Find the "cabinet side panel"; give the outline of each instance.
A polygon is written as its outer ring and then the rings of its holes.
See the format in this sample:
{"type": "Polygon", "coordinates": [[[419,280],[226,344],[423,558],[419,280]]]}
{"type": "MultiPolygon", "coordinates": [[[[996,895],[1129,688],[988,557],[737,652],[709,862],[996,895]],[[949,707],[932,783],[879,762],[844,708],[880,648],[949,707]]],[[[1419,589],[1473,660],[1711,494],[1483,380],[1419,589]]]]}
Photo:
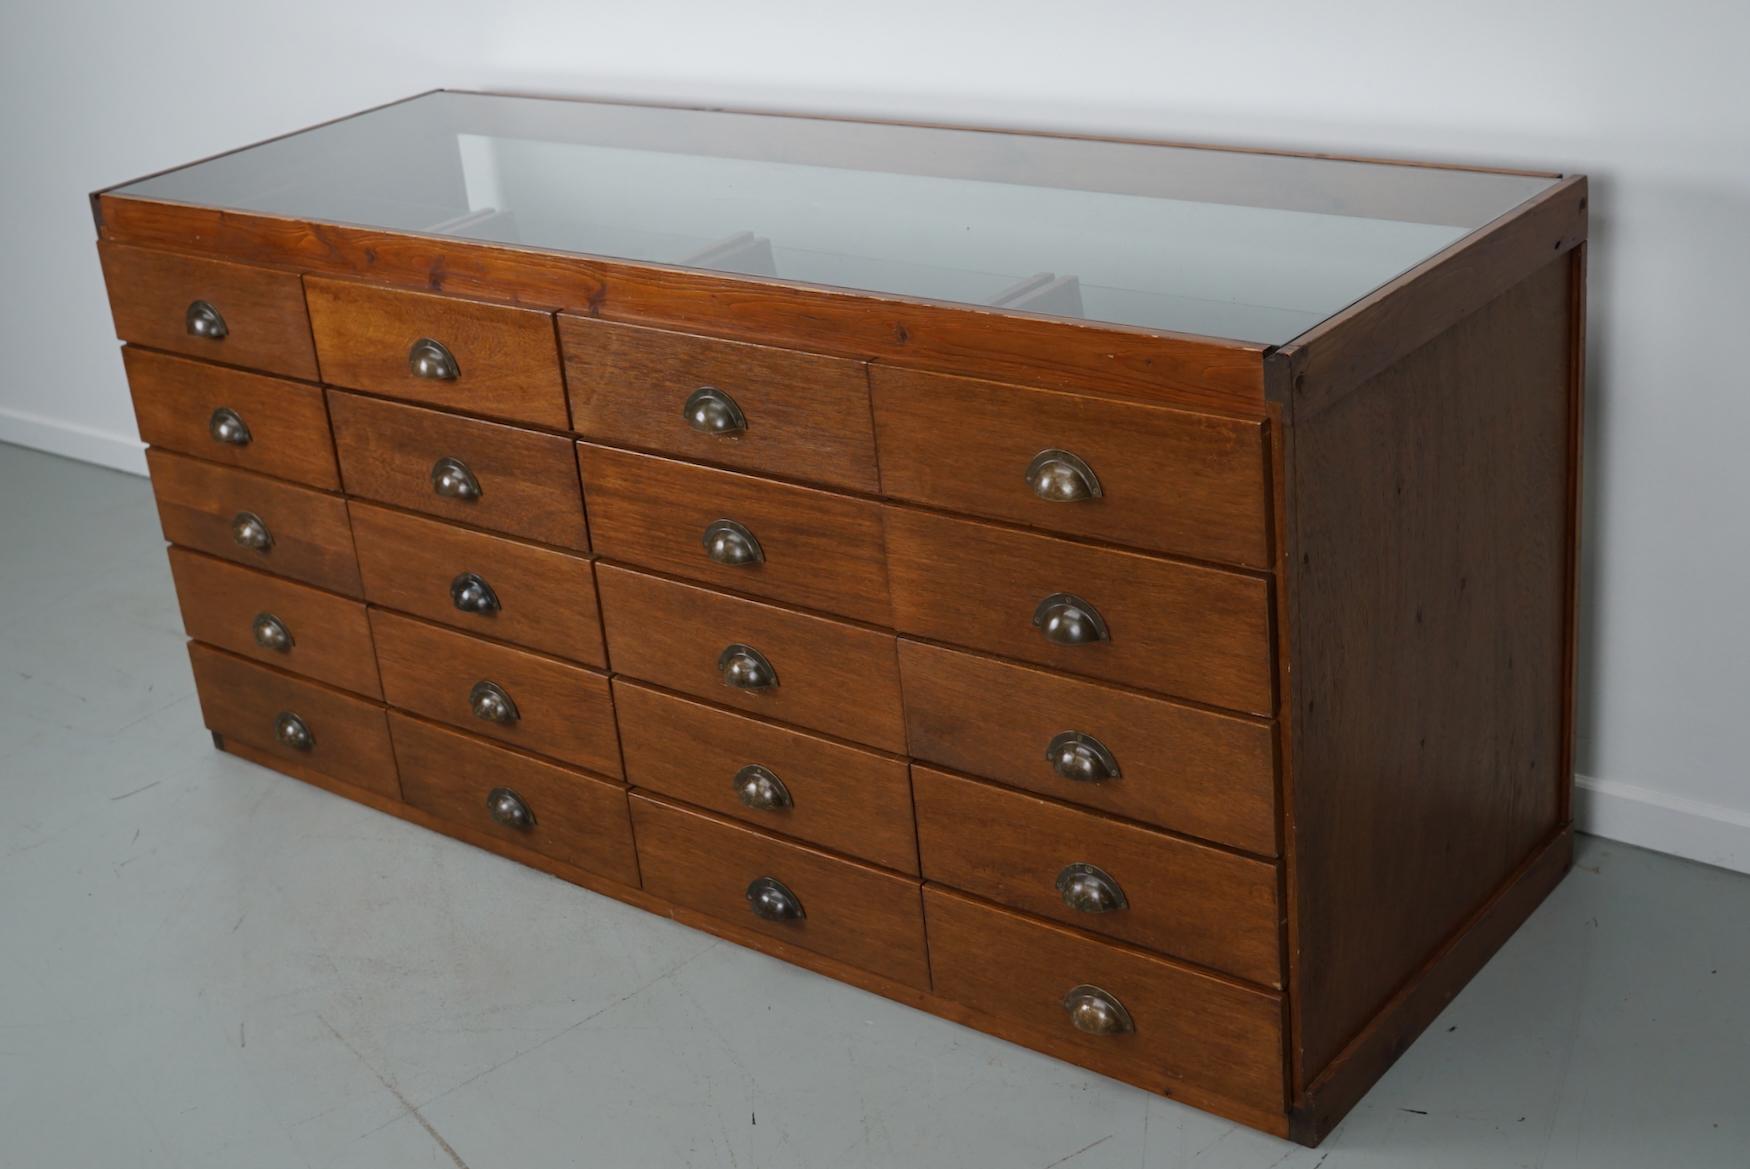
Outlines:
{"type": "Polygon", "coordinates": [[[1572,267],[1564,254],[1346,394],[1297,400],[1293,424],[1294,734],[1293,795],[1300,1079],[1310,1082],[1566,819],[1566,732],[1572,267]]]}

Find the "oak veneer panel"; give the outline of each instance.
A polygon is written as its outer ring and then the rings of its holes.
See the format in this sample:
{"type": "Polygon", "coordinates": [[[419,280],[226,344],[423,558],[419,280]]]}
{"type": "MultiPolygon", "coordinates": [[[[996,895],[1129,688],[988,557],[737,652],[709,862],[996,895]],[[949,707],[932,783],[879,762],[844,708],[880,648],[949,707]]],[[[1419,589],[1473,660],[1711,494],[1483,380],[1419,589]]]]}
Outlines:
{"type": "Polygon", "coordinates": [[[619,784],[564,767],[391,710],[388,717],[406,802],[437,817],[627,885],[638,886],[638,871],[625,788],[619,784]],[[521,829],[500,824],[488,814],[488,794],[500,787],[512,790],[534,814],[533,827],[521,829]]]}
{"type": "Polygon", "coordinates": [[[437,406],[565,430],[569,423],[552,314],[543,310],[311,275],[305,282],[311,325],[325,383],[385,394],[437,406]],[[415,376],[409,361],[411,347],[423,337],[441,342],[454,356],[459,375],[450,381],[415,376]]]}
{"type": "Polygon", "coordinates": [[[1270,986],[1282,985],[1278,875],[1273,864],[1045,800],[1029,794],[918,765],[912,769],[920,854],[924,877],[1022,909],[1270,986]],[[1096,915],[1070,909],[1054,886],[1061,869],[1075,862],[1091,863],[1107,873],[1125,893],[1128,907],[1096,915]]]}
{"type": "Polygon", "coordinates": [[[1273,710],[1273,665],[1269,582],[1263,578],[893,506],[885,509],[889,568],[895,624],[900,631],[1241,711],[1268,715],[1273,710]],[[1039,601],[1059,592],[1074,594],[1094,606],[1110,627],[1109,641],[1064,646],[1048,641],[1031,621],[1039,601]]]}
{"type": "Polygon", "coordinates": [[[878,624],[891,624],[880,504],[874,502],[722,470],[585,443],[578,446],[582,480],[588,501],[593,547],[600,555],[721,586],[878,624]],[[743,524],[760,543],[764,558],[756,563],[725,565],[710,559],[702,542],[707,528],[719,518],[743,524]]]}
{"type": "Polygon", "coordinates": [[[891,633],[603,564],[596,569],[611,666],[616,672],[753,713],[898,753],[906,749],[895,640],[891,633]],[[774,667],[779,685],[759,692],[725,686],[716,664],[723,649],[739,642],[764,653],[774,667]]]}
{"type": "Polygon", "coordinates": [[[317,367],[300,277],[296,272],[236,263],[223,259],[147,249],[104,240],[98,246],[117,336],[122,340],[233,365],[244,366],[313,381],[317,379],[317,367]],[[186,315],[192,301],[205,300],[221,315],[228,331],[220,338],[189,333],[186,315]]]}
{"type": "Polygon", "coordinates": [[[319,387],[127,346],[122,350],[141,438],[148,444],[329,490],[339,490],[340,484],[324,395],[319,387]],[[219,408],[229,408],[242,419],[250,434],[250,442],[239,446],[213,438],[211,419],[219,408]]]}
{"type": "Polygon", "coordinates": [[[349,505],[365,596],[371,602],[471,632],[605,668],[606,659],[591,561],[559,550],[399,512],[354,500],[349,505]],[[474,573],[491,586],[499,608],[486,614],[456,607],[451,586],[462,573],[474,573]]]}
{"type": "Polygon", "coordinates": [[[884,493],[898,498],[1110,542],[1258,568],[1271,565],[1266,475],[1265,426],[1261,421],[1028,388],[1008,384],[876,365],[869,371],[884,493]],[[1102,495],[1071,503],[1042,500],[1025,481],[1032,458],[1045,449],[1064,449],[1085,460],[1098,480],[1102,495]]]}
{"type": "Polygon", "coordinates": [[[360,602],[174,546],[168,552],[185,631],[192,638],[218,646],[233,653],[376,699],[382,698],[366,607],[360,602]],[[265,648],[254,639],[254,622],[263,613],[276,617],[292,637],[290,647],[283,650],[265,648]]]}
{"type": "Polygon", "coordinates": [[[360,595],[361,588],[345,501],[338,496],[158,449],[147,450],[147,460],[164,536],[170,542],[355,597],[360,595]],[[233,522],[243,511],[257,515],[272,536],[271,546],[261,550],[239,546],[233,535],[233,522]]]}
{"type": "Polygon", "coordinates": [[[909,770],[905,759],[868,750],[642,686],[620,676],[613,686],[627,781],[739,820],[914,875],[919,870],[909,770]],[[743,766],[761,765],[778,777],[794,801],[789,808],[756,811],[740,803],[732,782],[743,766]]]}
{"type": "Polygon", "coordinates": [[[908,878],[633,792],[631,799],[635,831],[645,890],[666,900],[919,988],[930,987],[919,882],[908,878]],[[798,898],[806,915],[801,920],[767,921],[752,913],[745,894],[750,883],[761,875],[777,878],[798,898]]]}
{"type": "Polygon", "coordinates": [[[1002,1021],[1004,1034],[1045,1052],[1169,1095],[1194,1100],[1205,1091],[1265,1112],[1280,1112],[1284,1105],[1282,996],[1085,935],[929,884],[924,895],[935,994],[1002,1021]],[[1093,1037],[1072,1027],[1062,1005],[1067,992],[1084,983],[1113,993],[1132,1015],[1137,1030],[1127,1035],[1093,1037]]]}
{"type": "Polygon", "coordinates": [[[1559,824],[1564,732],[1566,571],[1570,402],[1570,265],[1558,256],[1536,274],[1347,394],[1309,385],[1304,392],[1328,403],[1293,428],[1292,633],[1294,661],[1293,817],[1299,909],[1297,969],[1303,1075],[1311,1080],[1559,824]]]}
{"type": "Polygon", "coordinates": [[[394,799],[400,795],[395,758],[382,704],[261,666],[197,642],[190,642],[188,648],[205,725],[214,733],[249,745],[267,756],[394,799]],[[294,714],[307,725],[313,740],[308,749],[298,750],[279,741],[276,732],[279,719],[284,712],[294,714]]]}
{"type": "Polygon", "coordinates": [[[1180,704],[1036,668],[900,638],[899,655],[910,754],[918,758],[1067,801],[1268,856],[1278,853],[1274,731],[1269,723],[1180,704]],[[1067,780],[1054,771],[1047,748],[1055,734],[1076,730],[1095,738],[1111,751],[1119,767],[1119,777],[1098,782],[1067,780]]]}
{"type": "Polygon", "coordinates": [[[608,679],[604,674],[532,652],[500,644],[372,607],[370,615],[385,698],[393,706],[617,779],[622,773],[608,679]],[[514,701],[520,716],[508,726],[475,716],[469,695],[481,680],[497,683],[514,701]]]}
{"type": "Polygon", "coordinates": [[[757,473],[874,493],[880,489],[864,362],[565,314],[560,315],[559,327],[574,428],[585,437],[612,445],[634,447],[757,473]],[[746,430],[731,437],[696,432],[683,417],[683,405],[695,390],[709,386],[730,395],[747,420],[746,430]]]}
{"type": "Polygon", "coordinates": [[[561,436],[330,390],[330,409],[346,492],[468,524],[567,548],[588,550],[589,541],[571,441],[561,436]],[[446,457],[460,460],[477,480],[481,494],[472,501],[438,495],[431,480],[434,464],[446,457]]]}

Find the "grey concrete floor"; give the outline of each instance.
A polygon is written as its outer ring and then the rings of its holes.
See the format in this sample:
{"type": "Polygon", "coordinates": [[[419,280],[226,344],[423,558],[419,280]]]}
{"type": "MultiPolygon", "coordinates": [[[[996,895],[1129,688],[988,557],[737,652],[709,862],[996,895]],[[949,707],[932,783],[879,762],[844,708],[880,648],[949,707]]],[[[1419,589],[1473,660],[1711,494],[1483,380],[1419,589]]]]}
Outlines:
{"type": "Polygon", "coordinates": [[[26,1167],[510,1166],[953,1167],[1539,1167],[1750,1167],[1750,878],[1586,838],[1574,873],[1319,1150],[1301,1149],[715,940],[215,752],[202,729],[149,490],[146,481],[0,445],[0,834],[0,1165],[26,1167]]]}

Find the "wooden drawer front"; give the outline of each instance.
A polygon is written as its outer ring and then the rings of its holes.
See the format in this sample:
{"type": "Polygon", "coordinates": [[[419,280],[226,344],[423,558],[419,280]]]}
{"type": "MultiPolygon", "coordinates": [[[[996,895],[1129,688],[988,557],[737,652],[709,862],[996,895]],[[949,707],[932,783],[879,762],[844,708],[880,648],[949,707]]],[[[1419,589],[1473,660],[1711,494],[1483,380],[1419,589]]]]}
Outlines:
{"type": "Polygon", "coordinates": [[[161,450],[148,450],[147,459],[165,539],[175,543],[352,596],[360,596],[361,587],[345,503],[340,497],[161,450]],[[258,530],[245,516],[253,516],[271,539],[265,548],[239,543],[238,530],[258,530]]]}
{"type": "Polygon", "coordinates": [[[1284,1106],[1283,1007],[1280,996],[1084,935],[928,884],[924,896],[935,994],[1016,1029],[1022,1042],[1054,1055],[1194,1103],[1203,1092],[1279,1114],[1284,1106]],[[1124,1035],[1086,1034],[1071,1023],[1064,1001],[1073,990],[1093,986],[1115,997],[1131,1017],[1135,1030],[1124,1035]]]}
{"type": "Polygon", "coordinates": [[[620,785],[529,756],[392,710],[389,719],[406,802],[443,820],[634,887],[639,883],[626,792],[620,785]],[[490,809],[494,794],[507,790],[533,819],[526,827],[496,819],[490,809]]]}
{"type": "Polygon", "coordinates": [[[632,683],[621,677],[614,681],[614,696],[628,781],[746,822],[912,874],[918,872],[909,772],[905,759],[868,751],[632,683]],[[777,804],[760,800],[776,784],[777,804]],[[743,785],[751,787],[749,803],[742,800],[743,785]]]}
{"type": "Polygon", "coordinates": [[[604,674],[527,651],[495,643],[372,607],[370,614],[385,698],[391,705],[615,778],[621,777],[620,756],[608,681],[604,674]],[[514,716],[496,722],[476,713],[481,683],[495,685],[514,705],[514,716]]]}
{"type": "Polygon", "coordinates": [[[880,504],[651,456],[580,443],[581,475],[589,503],[594,548],[600,555],[874,623],[891,624],[880,504]],[[722,519],[746,529],[731,536],[745,555],[747,532],[757,544],[758,559],[729,565],[712,558],[705,545],[709,528],[722,519]]]}
{"type": "Polygon", "coordinates": [[[560,551],[353,501],[349,505],[367,600],[463,629],[601,667],[607,664],[590,560],[560,551]],[[475,602],[481,583],[488,591],[488,603],[475,602]]]}
{"type": "Polygon", "coordinates": [[[1273,709],[1269,587],[1265,579],[890,506],[885,515],[896,628],[906,632],[1238,710],[1268,715],[1273,709]],[[1109,628],[1109,640],[1067,645],[1050,642],[1033,622],[1040,603],[1057,594],[1071,594],[1094,606],[1109,628]]]}
{"type": "Polygon", "coordinates": [[[1276,866],[1048,801],[1024,793],[914,765],[913,774],[920,851],[924,877],[1070,924],[1122,939],[1270,986],[1281,985],[1276,866]],[[1057,887],[1065,868],[1077,863],[1097,866],[1121,891],[1127,906],[1100,913],[1070,908],[1057,887]]]}
{"type": "Polygon", "coordinates": [[[574,428],[585,436],[612,444],[637,447],[750,471],[873,493],[879,488],[865,365],[861,362],[562,314],[558,323],[574,428]],[[695,429],[686,407],[700,389],[724,396],[698,400],[694,405],[726,419],[739,415],[740,429],[695,429]]]}
{"type": "Polygon", "coordinates": [[[558,546],[587,551],[588,541],[572,443],[563,437],[330,390],[330,407],[344,482],[349,493],[558,546]],[[458,460],[479,490],[475,497],[442,493],[434,481],[434,467],[443,459],[458,460]]]}
{"type": "Polygon", "coordinates": [[[341,487],[323,394],[318,387],[128,347],[122,350],[141,438],[150,444],[334,491],[341,487]]]}
{"type": "Polygon", "coordinates": [[[317,381],[317,366],[300,277],[298,273],[102,242],[99,249],[117,335],[126,341],[221,362],[279,373],[317,381]],[[223,335],[190,323],[191,309],[199,314],[196,302],[204,302],[223,322],[223,335]]]}
{"type": "Polygon", "coordinates": [[[260,666],[196,642],[189,642],[189,653],[206,726],[216,734],[338,781],[399,799],[396,762],[382,705],[322,685],[260,666]],[[309,733],[308,745],[299,749],[280,736],[297,728],[281,726],[289,714],[309,733]]]}
{"type": "Polygon", "coordinates": [[[170,547],[169,556],[186,634],[246,657],[376,699],[382,697],[365,605],[359,602],[180,548],[170,547]]]}
{"type": "Polygon", "coordinates": [[[871,373],[883,492],[899,498],[1024,523],[1077,536],[1259,568],[1271,567],[1264,423],[1150,405],[1128,403],[876,365],[871,373]],[[1042,499],[1030,486],[1027,474],[1036,457],[1046,450],[1066,451],[1084,462],[1099,485],[1100,495],[1069,503],[1042,499]]]}
{"type": "Polygon", "coordinates": [[[919,988],[929,989],[919,882],[633,792],[630,799],[645,890],[672,903],[919,988]],[[803,917],[772,921],[753,913],[749,897],[750,884],[761,878],[776,879],[800,904],[803,917]]]}
{"type": "Polygon", "coordinates": [[[894,638],[891,634],[605,565],[597,565],[597,577],[611,665],[614,671],[761,715],[896,752],[906,750],[894,638]],[[728,686],[718,664],[734,646],[747,646],[764,656],[776,674],[777,685],[756,691],[728,686]]]}
{"type": "Polygon", "coordinates": [[[448,408],[562,429],[569,425],[552,315],[542,310],[311,276],[305,282],[311,323],[324,381],[448,408]],[[454,378],[416,376],[411,351],[422,339],[438,342],[454,359],[454,378]]]}
{"type": "Polygon", "coordinates": [[[1065,800],[1269,856],[1277,854],[1274,731],[1268,723],[1187,706],[1038,669],[901,638],[899,652],[910,753],[916,757],[1065,800]],[[1066,778],[1053,765],[1061,751],[1069,751],[1103,769],[1102,747],[1117,773],[1106,779],[1066,778]],[[1071,732],[1091,737],[1093,742],[1052,744],[1071,732]]]}

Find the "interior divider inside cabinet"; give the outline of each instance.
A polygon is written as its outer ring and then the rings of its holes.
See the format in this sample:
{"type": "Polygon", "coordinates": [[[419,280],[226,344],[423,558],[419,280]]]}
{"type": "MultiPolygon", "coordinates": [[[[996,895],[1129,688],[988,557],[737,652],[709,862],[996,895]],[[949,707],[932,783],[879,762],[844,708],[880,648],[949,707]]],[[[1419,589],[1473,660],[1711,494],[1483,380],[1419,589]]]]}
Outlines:
{"type": "Polygon", "coordinates": [[[681,266],[724,269],[746,274],[777,276],[777,271],[770,238],[755,235],[752,231],[743,231],[716,242],[701,250],[679,260],[681,266]]]}
{"type": "Polygon", "coordinates": [[[1007,288],[989,301],[993,306],[1019,309],[1062,316],[1083,317],[1084,313],[1079,280],[1076,275],[1058,275],[1046,272],[1032,275],[1007,288]]]}

